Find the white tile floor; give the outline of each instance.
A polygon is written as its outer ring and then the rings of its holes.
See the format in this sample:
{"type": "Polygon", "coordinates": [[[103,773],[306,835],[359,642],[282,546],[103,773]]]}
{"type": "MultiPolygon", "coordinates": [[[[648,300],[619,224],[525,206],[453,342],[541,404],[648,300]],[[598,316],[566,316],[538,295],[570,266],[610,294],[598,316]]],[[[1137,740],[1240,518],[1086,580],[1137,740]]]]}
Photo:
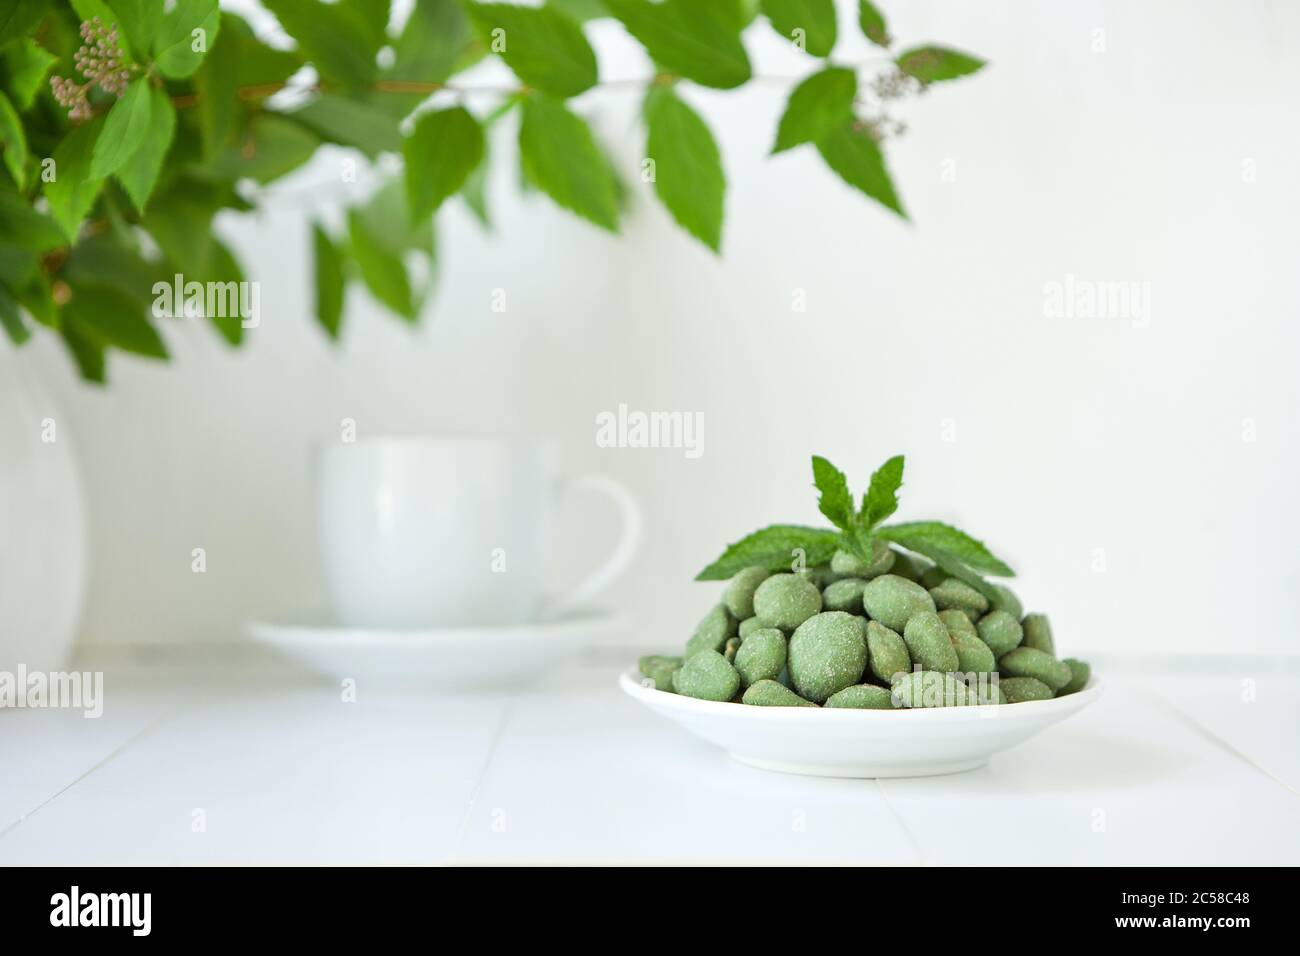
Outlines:
{"type": "Polygon", "coordinates": [[[1107,692],[1098,704],[972,773],[914,780],[861,781],[800,778],[745,768],[622,696],[615,686],[619,660],[596,654],[524,692],[422,698],[367,695],[345,704],[336,688],[294,679],[245,678],[236,671],[200,682],[163,678],[137,666],[110,676],[104,717],[90,721],[71,711],[0,711],[0,863],[447,862],[766,862],[904,864],[987,863],[1300,864],[1300,677],[1182,676],[1143,679],[1107,674],[1107,692]]]}

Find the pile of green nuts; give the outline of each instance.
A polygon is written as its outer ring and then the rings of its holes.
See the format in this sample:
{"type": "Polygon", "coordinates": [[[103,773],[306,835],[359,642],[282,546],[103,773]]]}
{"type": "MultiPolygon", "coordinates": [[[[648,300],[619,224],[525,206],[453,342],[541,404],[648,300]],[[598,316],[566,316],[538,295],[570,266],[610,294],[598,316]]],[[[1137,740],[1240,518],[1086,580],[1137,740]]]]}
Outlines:
{"type": "Polygon", "coordinates": [[[1047,616],[1024,612],[1013,592],[997,584],[994,599],[920,558],[889,548],[870,563],[841,550],[826,564],[792,573],[773,573],[759,567],[746,568],[730,579],[721,602],[699,624],[681,656],[648,656],[639,660],[644,685],[698,699],[754,705],[877,709],[1007,704],[1059,697],[1083,689],[1091,675],[1088,663],[1070,658],[1058,660],[1047,616]]]}

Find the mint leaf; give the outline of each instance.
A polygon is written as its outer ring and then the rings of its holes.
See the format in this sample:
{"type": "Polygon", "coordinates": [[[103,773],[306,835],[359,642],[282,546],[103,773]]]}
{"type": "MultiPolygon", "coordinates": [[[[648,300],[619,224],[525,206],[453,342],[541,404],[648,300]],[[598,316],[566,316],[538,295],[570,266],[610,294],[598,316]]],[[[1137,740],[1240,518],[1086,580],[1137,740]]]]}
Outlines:
{"type": "Polygon", "coordinates": [[[721,556],[697,575],[696,580],[726,580],[746,567],[759,566],[771,571],[791,570],[798,551],[802,551],[805,566],[810,567],[827,562],[840,543],[840,534],[832,530],[793,525],[773,525],[755,532],[728,546],[721,556]]]}
{"type": "Polygon", "coordinates": [[[954,79],[974,73],[985,65],[986,61],[958,51],[935,46],[923,46],[906,51],[898,56],[895,62],[903,72],[926,84],[954,79]]]}
{"type": "Polygon", "coordinates": [[[485,46],[497,53],[525,84],[560,97],[574,96],[595,85],[598,75],[596,56],[579,25],[566,15],[548,7],[535,8],[496,3],[471,3],[466,6],[485,46]]]}
{"type": "Polygon", "coordinates": [[[855,514],[846,476],[824,457],[814,455],[811,459],[815,486],[820,493],[818,505],[820,511],[835,525],[846,530],[853,526],[855,514]]]}
{"type": "Polygon", "coordinates": [[[893,514],[898,508],[897,490],[901,486],[904,467],[904,457],[900,455],[891,458],[872,474],[869,487],[863,499],[861,515],[866,526],[872,528],[893,514]]]}
{"type": "Polygon", "coordinates": [[[860,129],[856,120],[850,120],[836,130],[817,140],[817,147],[827,165],[847,183],[906,219],[906,215],[894,189],[878,145],[868,129],[860,129]]]}
{"type": "Polygon", "coordinates": [[[681,226],[715,252],[719,252],[724,208],[725,177],[718,148],[706,123],[668,87],[656,86],[647,95],[644,109],[647,125],[646,155],[654,161],[656,194],[681,226]]]}
{"type": "Polygon", "coordinates": [[[652,3],[647,0],[605,0],[606,7],[646,49],[652,60],[667,70],[705,86],[728,89],[742,85],[751,78],[751,66],[740,36],[741,25],[734,11],[728,11],[725,4],[701,3],[697,0],[665,0],[661,3],[652,3]]]}
{"type": "Polygon", "coordinates": [[[868,0],[859,0],[859,23],[862,33],[874,44],[881,47],[888,47],[893,40],[888,33],[887,26],[882,13],[868,0]]]}
{"type": "Polygon", "coordinates": [[[835,43],[837,32],[835,8],[833,0],[762,0],[761,9],[768,18],[774,29],[788,41],[801,41],[800,45],[808,53],[821,58],[829,55],[835,43]]]}
{"type": "Polygon", "coordinates": [[[115,175],[124,188],[136,209],[143,212],[157,182],[165,156],[172,143],[176,125],[176,115],[170,98],[162,88],[150,88],[149,94],[152,101],[150,124],[144,135],[141,145],[115,175]]]}
{"type": "Polygon", "coordinates": [[[834,132],[853,120],[852,108],[857,91],[856,75],[852,70],[839,67],[830,67],[806,78],[792,91],[780,122],[772,154],[778,153],[806,142],[813,142],[834,132]]]}
{"type": "Polygon", "coordinates": [[[91,179],[101,179],[123,167],[143,144],[148,134],[151,119],[152,99],[147,81],[142,77],[131,82],[121,99],[114,103],[108,114],[101,132],[94,144],[89,173],[91,179]]]}
{"type": "Polygon", "coordinates": [[[958,562],[974,571],[1002,577],[1011,577],[1015,574],[1006,564],[992,554],[983,543],[956,528],[938,521],[920,521],[881,527],[875,530],[879,536],[932,559],[947,571],[946,563],[958,562]]]}
{"type": "Polygon", "coordinates": [[[445,199],[459,190],[471,172],[482,159],[484,147],[483,131],[473,116],[461,106],[421,114],[402,148],[405,171],[405,185],[410,221],[415,224],[431,216],[445,199]]]}
{"type": "Polygon", "coordinates": [[[527,178],[559,205],[612,232],[617,232],[619,212],[619,186],[609,162],[599,148],[586,122],[566,108],[562,101],[543,95],[532,95],[525,100],[519,134],[519,146],[522,165],[527,178]]]}

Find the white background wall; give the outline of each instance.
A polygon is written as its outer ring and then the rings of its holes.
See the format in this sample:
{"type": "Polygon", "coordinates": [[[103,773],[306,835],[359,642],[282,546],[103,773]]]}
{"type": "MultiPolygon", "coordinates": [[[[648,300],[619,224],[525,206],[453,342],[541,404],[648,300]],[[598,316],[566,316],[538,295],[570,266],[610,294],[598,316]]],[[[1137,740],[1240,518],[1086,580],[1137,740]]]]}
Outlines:
{"type": "MultiPolygon", "coordinates": [[[[332,349],[311,320],[307,219],[335,215],[346,194],[332,153],[284,184],[261,216],[221,221],[262,293],[262,324],[242,351],[230,354],[206,328],[176,323],[165,332],[176,359],[168,367],[114,354],[106,392],[80,386],[53,342],[37,342],[22,355],[48,383],[77,442],[90,496],[93,570],[83,632],[93,642],[235,641],[247,616],[294,617],[324,602],[315,554],[308,448],[352,416],[363,433],[509,430],[554,435],[573,470],[605,470],[634,488],[648,516],[646,548],[612,598],[639,622],[636,641],[676,647],[712,601],[715,588],[690,579],[728,541],[770,520],[816,521],[807,456],[825,453],[860,483],[890,453],[908,455],[903,518],[946,518],[982,537],[1021,571],[1018,589],[1030,607],[1049,610],[1064,648],[1116,652],[1296,651],[1300,624],[1300,528],[1296,245],[1300,7],[1282,0],[1040,3],[887,0],[882,5],[899,40],[944,42],[991,60],[982,75],[935,90],[906,111],[912,130],[888,151],[895,178],[915,222],[906,226],[836,180],[811,150],[765,158],[790,81],[760,82],[738,93],[686,92],[713,123],[729,176],[724,255],[718,259],[676,229],[640,182],[621,239],[612,239],[516,188],[513,124],[495,131],[491,200],[497,229],[486,236],[458,203],[441,214],[442,278],[436,301],[413,331],[351,291],[343,346],[332,349]],[[594,443],[594,416],[622,402],[635,409],[703,412],[704,456],[695,461],[674,450],[600,450],[594,443]],[[1152,323],[1045,317],[1043,286],[1066,277],[1151,283],[1152,323]],[[207,548],[208,573],[190,573],[190,550],[207,548]],[[508,312],[490,311],[494,288],[506,289],[508,312]],[[794,290],[806,290],[807,313],[791,311],[794,290]]],[[[642,146],[633,92],[593,90],[578,101],[634,183],[642,146]]],[[[762,24],[746,37],[758,73],[796,78],[814,69],[762,24]]],[[[615,25],[593,26],[605,78],[645,75],[649,64],[615,25]]],[[[585,522],[575,508],[557,562],[575,577],[584,555],[610,543],[604,512],[585,522]]],[[[873,56],[844,2],[837,59],[855,63],[873,56]]]]}

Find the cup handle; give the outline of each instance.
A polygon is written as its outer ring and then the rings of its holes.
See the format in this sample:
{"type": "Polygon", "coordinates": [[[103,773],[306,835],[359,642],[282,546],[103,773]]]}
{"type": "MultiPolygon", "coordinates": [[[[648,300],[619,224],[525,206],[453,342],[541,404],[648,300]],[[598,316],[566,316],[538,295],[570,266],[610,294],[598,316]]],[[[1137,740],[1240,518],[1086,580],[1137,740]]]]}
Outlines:
{"type": "Polygon", "coordinates": [[[642,534],[642,514],[637,501],[624,485],[609,477],[592,474],[560,479],[559,490],[562,495],[570,491],[592,491],[608,497],[618,509],[621,528],[620,538],[611,554],[586,578],[568,591],[547,600],[542,612],[545,617],[553,617],[583,607],[616,580],[627,568],[639,547],[642,534]]]}

